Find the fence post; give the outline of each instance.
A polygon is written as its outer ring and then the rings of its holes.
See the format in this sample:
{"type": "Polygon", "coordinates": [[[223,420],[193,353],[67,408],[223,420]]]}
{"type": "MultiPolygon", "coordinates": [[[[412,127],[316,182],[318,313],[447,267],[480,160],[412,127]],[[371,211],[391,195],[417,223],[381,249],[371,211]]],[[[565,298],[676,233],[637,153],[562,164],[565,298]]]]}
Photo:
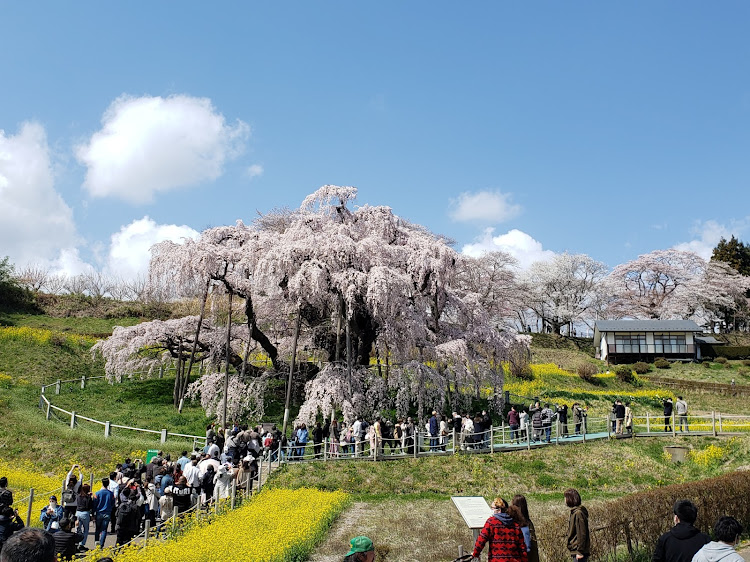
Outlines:
{"type": "Polygon", "coordinates": [[[606,422],[608,438],[611,438],[611,421],[609,416],[606,417],[606,422]]]}
{"type": "MultiPolygon", "coordinates": [[[[232,486],[231,493],[232,491],[231,500],[231,509],[233,510],[235,509],[236,495],[236,480],[232,480],[232,486]]],[[[269,458],[270,460],[270,456],[269,454],[269,458]]]]}
{"type": "Polygon", "coordinates": [[[675,417],[675,412],[673,411],[671,415],[672,434],[674,438],[676,436],[675,417]]]}
{"type": "Polygon", "coordinates": [[[720,411],[718,415],[719,428],[719,432],[723,432],[723,428],[722,415],[720,411]]]}
{"type": "Polygon", "coordinates": [[[328,437],[325,437],[323,443],[323,458],[324,462],[327,461],[328,443],[328,437]]]}
{"type": "Polygon", "coordinates": [[[159,366],[159,371],[158,378],[163,378],[164,372],[164,366],[165,365],[161,364],[159,366]]]}
{"type": "Polygon", "coordinates": [[[150,532],[150,520],[146,518],[145,523],[145,531],[144,546],[147,546],[150,532]]]}
{"type": "Polygon", "coordinates": [[[165,443],[167,440],[167,429],[162,429],[161,432],[161,443],[165,443]]]}
{"type": "Polygon", "coordinates": [[[61,381],[62,380],[58,379],[55,384],[56,389],[55,394],[58,395],[60,394],[61,388],[61,381]]]}
{"type": "Polygon", "coordinates": [[[105,421],[104,430],[105,439],[111,437],[111,422],[109,421],[105,421]]]}
{"type": "Polygon", "coordinates": [[[712,411],[712,432],[714,437],[718,436],[717,435],[716,422],[716,415],[715,411],[712,411]]]}
{"type": "MultiPolygon", "coordinates": [[[[491,423],[490,428],[490,439],[489,443],[490,449],[490,453],[493,454],[494,452],[494,427],[491,423]]],[[[504,433],[503,435],[503,441],[504,439],[504,433]]]]}
{"type": "Polygon", "coordinates": [[[82,390],[85,389],[86,379],[85,375],[82,375],[81,378],[81,388],[82,390]]]}
{"type": "Polygon", "coordinates": [[[529,423],[527,422],[526,426],[527,446],[527,450],[530,450],[531,438],[531,428],[529,423]]]}
{"type": "Polygon", "coordinates": [[[586,442],[587,426],[587,422],[588,418],[586,414],[584,413],[582,420],[582,440],[584,444],[586,442]]]}
{"type": "Polygon", "coordinates": [[[46,411],[46,420],[49,421],[51,416],[51,405],[48,401],[46,411]]]}
{"type": "Polygon", "coordinates": [[[76,423],[76,412],[72,410],[71,414],[70,427],[71,429],[75,429],[76,423]]]}
{"type": "Polygon", "coordinates": [[[453,433],[453,454],[456,454],[458,449],[458,443],[457,430],[454,424],[453,433]]]}
{"type": "Polygon", "coordinates": [[[420,436],[419,432],[415,430],[415,431],[412,437],[413,441],[413,444],[414,458],[418,458],[419,448],[419,440],[420,436]]]}
{"type": "Polygon", "coordinates": [[[647,433],[650,433],[650,414],[648,411],[646,414],[646,419],[647,433]]]}
{"type": "Polygon", "coordinates": [[[30,527],[31,518],[32,506],[34,498],[34,487],[30,488],[30,492],[26,517],[26,527],[30,527]]]}

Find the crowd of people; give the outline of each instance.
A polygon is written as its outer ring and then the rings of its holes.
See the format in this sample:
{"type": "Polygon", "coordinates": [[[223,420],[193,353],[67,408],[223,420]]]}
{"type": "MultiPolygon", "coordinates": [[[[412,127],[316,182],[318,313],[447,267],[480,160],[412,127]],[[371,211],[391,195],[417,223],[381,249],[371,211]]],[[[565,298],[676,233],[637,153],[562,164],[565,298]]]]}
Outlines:
{"type": "MultiPolygon", "coordinates": [[[[158,532],[166,521],[195,507],[207,507],[214,502],[229,498],[233,492],[241,494],[252,493],[254,482],[258,477],[258,464],[260,456],[272,450],[272,442],[264,448],[263,439],[278,439],[280,434],[272,435],[276,430],[263,432],[261,428],[234,427],[225,434],[208,425],[205,447],[191,452],[185,450],[177,460],[161,451],[147,463],[128,458],[116,465],[111,473],[100,481],[100,489],[94,491],[85,480],[81,467],[75,463],[67,473],[60,498],[52,494],[39,514],[42,527],[53,539],[55,551],[60,560],[73,558],[78,552],[84,551],[93,527],[94,545],[104,547],[108,534],[115,534],[117,546],[128,543],[145,528],[147,523],[158,532]]],[[[14,500],[6,477],[0,479],[0,555],[7,549],[6,542],[24,530],[24,524],[13,504],[14,500]]]]}

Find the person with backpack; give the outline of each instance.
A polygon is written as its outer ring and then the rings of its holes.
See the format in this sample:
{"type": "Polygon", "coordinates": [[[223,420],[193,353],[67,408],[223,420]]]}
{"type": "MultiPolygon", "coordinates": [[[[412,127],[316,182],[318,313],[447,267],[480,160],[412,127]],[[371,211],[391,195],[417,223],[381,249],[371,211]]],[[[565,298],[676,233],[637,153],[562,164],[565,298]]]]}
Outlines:
{"type": "Polygon", "coordinates": [[[92,510],[93,512],[94,503],[89,484],[83,484],[80,489],[77,499],[77,509],[75,513],[75,517],[77,521],[77,532],[83,536],[83,539],[80,544],[84,546],[88,539],[92,510]]]}
{"type": "Polygon", "coordinates": [[[80,465],[74,464],[66,475],[65,484],[65,488],[62,494],[62,502],[64,514],[69,517],[72,518],[77,510],[77,497],[80,490],[83,479],[83,476],[80,465]],[[73,473],[76,468],[78,469],[78,478],[73,473]]]}
{"type": "Polygon", "coordinates": [[[133,497],[138,494],[133,494],[131,488],[127,487],[120,494],[122,500],[116,514],[116,534],[117,538],[116,542],[117,546],[129,543],[139,530],[138,511],[137,499],[133,497]]]}

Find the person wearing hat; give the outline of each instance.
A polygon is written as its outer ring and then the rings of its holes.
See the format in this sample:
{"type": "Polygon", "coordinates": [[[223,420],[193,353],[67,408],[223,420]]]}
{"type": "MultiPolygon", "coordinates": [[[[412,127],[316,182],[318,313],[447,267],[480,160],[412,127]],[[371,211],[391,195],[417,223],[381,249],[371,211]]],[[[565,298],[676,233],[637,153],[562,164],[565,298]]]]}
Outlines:
{"type": "Polygon", "coordinates": [[[63,508],[58,503],[56,495],[52,495],[49,499],[49,504],[41,509],[40,520],[43,524],[45,530],[53,533],[59,531],[59,523],[63,517],[63,508]]]}
{"type": "Polygon", "coordinates": [[[358,536],[350,539],[350,549],[344,559],[344,562],[374,562],[375,558],[375,553],[372,541],[367,536],[358,536]]]}

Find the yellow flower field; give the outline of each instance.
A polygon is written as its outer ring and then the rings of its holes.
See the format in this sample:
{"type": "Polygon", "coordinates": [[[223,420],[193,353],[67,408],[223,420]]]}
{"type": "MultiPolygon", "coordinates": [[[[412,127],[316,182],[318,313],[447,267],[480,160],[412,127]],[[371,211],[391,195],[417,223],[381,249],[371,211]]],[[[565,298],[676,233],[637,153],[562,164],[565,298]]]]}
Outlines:
{"type": "Polygon", "coordinates": [[[154,542],[143,548],[129,547],[114,555],[107,549],[95,553],[87,559],[94,561],[104,556],[113,556],[116,562],[163,562],[167,560],[178,560],[182,562],[206,562],[218,560],[233,560],[239,552],[243,560],[252,560],[258,562],[280,562],[302,560],[324,536],[330,524],[347,503],[347,495],[342,492],[325,492],[309,488],[294,490],[282,489],[264,490],[245,505],[218,517],[209,524],[197,525],[176,539],[163,542],[154,542]]]}
{"type": "Polygon", "coordinates": [[[39,472],[38,468],[26,461],[16,461],[9,463],[0,458],[0,476],[8,477],[8,487],[14,492],[14,507],[25,521],[28,504],[29,488],[34,488],[35,495],[32,507],[31,524],[38,526],[39,514],[48,501],[50,494],[60,495],[64,475],[45,475],[39,472]]]}
{"type": "Polygon", "coordinates": [[[23,341],[37,344],[46,345],[53,341],[58,341],[63,342],[69,345],[84,346],[92,346],[98,339],[91,337],[77,334],[73,335],[37,328],[9,326],[0,326],[0,341],[9,340],[23,341]]]}

